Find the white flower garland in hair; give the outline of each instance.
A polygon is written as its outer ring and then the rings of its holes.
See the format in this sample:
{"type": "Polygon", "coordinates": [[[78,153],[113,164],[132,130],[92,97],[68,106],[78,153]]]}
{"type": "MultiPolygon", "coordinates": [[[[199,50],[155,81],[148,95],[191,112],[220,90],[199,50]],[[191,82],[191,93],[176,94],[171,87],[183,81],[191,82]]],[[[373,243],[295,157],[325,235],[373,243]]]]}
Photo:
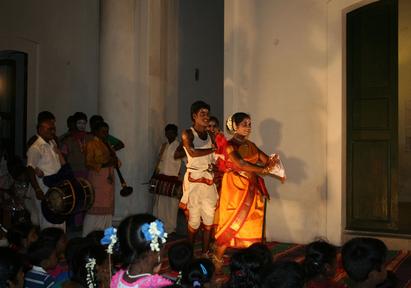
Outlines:
{"type": "Polygon", "coordinates": [[[108,227],[110,228],[105,229],[104,233],[104,237],[101,239],[100,243],[103,245],[108,245],[107,249],[107,253],[109,254],[113,254],[113,248],[117,241],[117,237],[116,232],[117,234],[117,229],[113,227],[108,227]]]}
{"type": "Polygon", "coordinates": [[[166,241],[168,234],[165,232],[163,223],[161,221],[157,220],[156,221],[149,223],[143,224],[141,230],[143,234],[146,241],[150,241],[150,247],[152,251],[156,251],[158,252],[160,251],[160,247],[159,238],[160,240],[163,245],[166,241]]]}
{"type": "Polygon", "coordinates": [[[93,288],[95,287],[94,278],[94,268],[96,264],[96,259],[94,258],[88,258],[87,262],[85,266],[85,267],[87,271],[87,275],[86,280],[88,288],[93,288]]]}
{"type": "Polygon", "coordinates": [[[233,116],[235,114],[230,115],[232,116],[229,116],[226,122],[226,125],[230,133],[234,133],[235,132],[237,128],[235,122],[233,120],[233,116]]]}

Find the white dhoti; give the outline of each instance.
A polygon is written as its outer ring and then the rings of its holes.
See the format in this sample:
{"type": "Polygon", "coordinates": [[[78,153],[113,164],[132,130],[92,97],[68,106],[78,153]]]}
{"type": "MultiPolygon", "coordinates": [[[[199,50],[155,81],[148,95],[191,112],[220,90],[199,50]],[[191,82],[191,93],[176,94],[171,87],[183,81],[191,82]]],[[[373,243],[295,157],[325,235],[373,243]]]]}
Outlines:
{"type": "Polygon", "coordinates": [[[163,222],[165,226],[166,231],[169,233],[174,232],[176,229],[177,224],[177,220],[179,201],[177,198],[156,194],[155,193],[154,198],[153,214],[163,222]]]}
{"type": "Polygon", "coordinates": [[[205,171],[203,172],[191,172],[187,171],[184,178],[183,189],[183,196],[181,200],[182,203],[186,202],[189,213],[188,225],[193,229],[199,229],[201,222],[208,227],[214,223],[214,217],[218,195],[214,182],[212,184],[213,176],[211,173],[205,171]],[[193,182],[192,179],[200,181],[201,179],[207,180],[208,184],[200,182],[193,182]]]}

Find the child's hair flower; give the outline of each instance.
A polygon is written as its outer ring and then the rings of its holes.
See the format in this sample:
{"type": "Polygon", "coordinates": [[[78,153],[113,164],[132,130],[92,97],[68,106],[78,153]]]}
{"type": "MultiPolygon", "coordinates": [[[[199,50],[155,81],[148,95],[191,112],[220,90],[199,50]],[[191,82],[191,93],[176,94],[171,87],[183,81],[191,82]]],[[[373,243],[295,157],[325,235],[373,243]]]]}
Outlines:
{"type": "Polygon", "coordinates": [[[95,283],[94,270],[96,263],[96,259],[94,258],[88,258],[85,266],[87,273],[86,279],[87,285],[88,288],[93,288],[95,287],[95,283]]]}
{"type": "Polygon", "coordinates": [[[116,232],[117,234],[117,229],[113,227],[108,227],[110,228],[105,229],[104,233],[104,237],[101,239],[100,243],[103,245],[108,245],[107,252],[110,254],[114,253],[113,252],[113,247],[117,241],[117,237],[116,232]]]}
{"type": "Polygon", "coordinates": [[[146,241],[150,241],[150,247],[152,251],[156,251],[159,252],[160,250],[160,244],[159,240],[161,240],[161,244],[165,244],[168,235],[167,234],[164,229],[164,227],[163,223],[159,220],[155,220],[155,221],[150,223],[150,224],[147,223],[143,224],[141,230],[146,241]]]}

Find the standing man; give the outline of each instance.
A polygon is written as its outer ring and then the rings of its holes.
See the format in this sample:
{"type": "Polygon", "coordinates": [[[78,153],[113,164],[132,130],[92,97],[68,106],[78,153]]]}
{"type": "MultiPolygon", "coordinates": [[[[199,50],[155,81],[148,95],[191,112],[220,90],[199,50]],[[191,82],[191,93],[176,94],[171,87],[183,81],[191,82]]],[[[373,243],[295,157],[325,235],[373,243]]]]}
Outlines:
{"type": "Polygon", "coordinates": [[[213,155],[214,149],[211,138],[207,130],[209,119],[210,106],[206,103],[202,101],[196,101],[191,106],[191,117],[194,125],[189,129],[183,131],[182,136],[183,147],[187,156],[187,170],[184,178],[183,189],[183,196],[180,203],[180,208],[188,210],[188,233],[189,241],[194,242],[197,231],[202,223],[204,228],[203,235],[202,252],[208,256],[210,239],[210,233],[213,223],[216,204],[218,197],[216,188],[214,184],[213,177],[212,167],[214,159],[213,155]]]}
{"type": "MultiPolygon", "coordinates": [[[[180,144],[177,138],[178,134],[178,127],[172,123],[165,126],[165,135],[167,139],[167,142],[162,144],[160,151],[159,160],[155,173],[157,178],[162,182],[164,188],[168,189],[176,187],[179,180],[178,178],[180,173],[181,164],[181,160],[185,155],[184,150],[177,150],[180,144]],[[170,182],[170,186],[166,184],[170,182]]],[[[173,232],[176,230],[179,199],[175,198],[178,195],[170,195],[175,191],[161,191],[166,193],[168,195],[160,194],[155,194],[154,197],[155,201],[154,202],[153,213],[157,218],[162,219],[165,225],[166,231],[173,232]]]]}
{"type": "Polygon", "coordinates": [[[37,138],[27,151],[27,165],[31,186],[35,192],[35,206],[38,217],[38,223],[41,229],[49,227],[59,227],[65,230],[65,223],[59,224],[52,224],[46,220],[42,212],[41,205],[41,201],[45,199],[45,193],[47,192],[48,188],[43,181],[44,177],[56,174],[61,169],[61,161],[65,162],[55,142],[56,134],[55,121],[51,119],[43,118],[38,120],[37,129],[37,138]]]}
{"type": "Polygon", "coordinates": [[[95,199],[92,207],[88,210],[84,220],[83,229],[83,237],[95,230],[103,230],[108,227],[112,226],[112,216],[114,213],[114,194],[115,190],[114,179],[114,169],[118,164],[118,160],[114,152],[106,141],[109,130],[108,124],[104,122],[99,122],[95,125],[94,134],[94,138],[86,143],[85,150],[85,161],[86,166],[89,170],[88,179],[93,187],[95,192],[95,199]]]}

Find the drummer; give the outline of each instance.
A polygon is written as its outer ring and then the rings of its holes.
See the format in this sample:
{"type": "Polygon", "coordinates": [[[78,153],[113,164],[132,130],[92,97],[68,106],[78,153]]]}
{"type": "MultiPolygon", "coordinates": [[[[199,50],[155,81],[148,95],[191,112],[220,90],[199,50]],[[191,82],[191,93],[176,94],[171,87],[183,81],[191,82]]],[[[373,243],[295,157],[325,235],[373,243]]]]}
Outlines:
{"type": "Polygon", "coordinates": [[[35,206],[36,211],[30,211],[33,213],[38,215],[38,223],[41,229],[48,227],[59,227],[65,230],[65,223],[59,224],[53,224],[47,221],[41,211],[41,201],[44,200],[48,188],[43,181],[43,177],[56,174],[64,163],[64,159],[55,142],[56,132],[55,122],[49,119],[40,119],[37,125],[37,138],[33,144],[29,148],[27,152],[27,164],[30,183],[35,196],[35,206]]]}
{"type": "MultiPolygon", "coordinates": [[[[170,176],[179,177],[182,159],[185,155],[185,153],[177,138],[178,134],[178,127],[174,124],[166,124],[165,131],[165,136],[168,141],[163,143],[160,149],[159,158],[155,173],[170,176]]],[[[154,196],[153,215],[157,217],[163,221],[166,229],[170,234],[176,230],[179,199],[158,194],[154,196]]]]}

